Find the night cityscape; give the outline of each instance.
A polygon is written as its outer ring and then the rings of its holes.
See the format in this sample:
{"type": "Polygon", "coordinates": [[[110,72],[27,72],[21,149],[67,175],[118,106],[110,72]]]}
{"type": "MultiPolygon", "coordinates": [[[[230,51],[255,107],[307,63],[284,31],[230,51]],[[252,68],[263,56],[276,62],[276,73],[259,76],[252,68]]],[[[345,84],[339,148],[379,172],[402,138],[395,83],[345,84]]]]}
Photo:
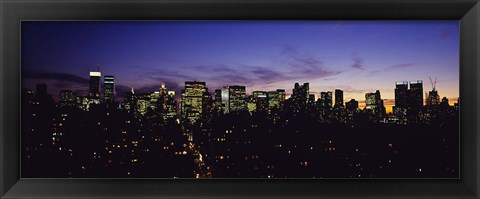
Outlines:
{"type": "MultiPolygon", "coordinates": [[[[458,24],[453,22],[431,23],[394,23],[394,27],[380,23],[326,23],[324,37],[340,38],[342,28],[361,36],[368,44],[381,50],[384,43],[398,36],[398,45],[415,45],[396,60],[409,56],[404,62],[388,62],[398,54],[384,49],[383,58],[358,52],[348,55],[351,62],[345,70],[324,65],[330,59],[314,56],[295,47],[283,47],[271,66],[264,65],[267,59],[256,59],[245,53],[245,59],[259,64],[229,64],[224,62],[236,62],[243,58],[215,51],[234,49],[241,55],[242,43],[262,45],[259,38],[229,43],[232,39],[188,36],[184,35],[189,27],[197,25],[195,35],[210,32],[214,35],[240,29],[243,24],[204,23],[171,23],[161,24],[163,33],[171,31],[171,37],[159,37],[167,54],[183,50],[182,41],[196,45],[206,41],[210,48],[194,50],[189,57],[200,65],[190,67],[178,65],[174,58],[161,57],[164,63],[172,62],[171,66],[148,67],[148,63],[154,62],[149,54],[158,44],[140,43],[150,39],[135,28],[139,24],[62,22],[30,22],[22,25],[22,45],[21,174],[23,178],[459,178],[459,132],[458,47],[458,24]],[[143,64],[115,68],[113,63],[104,60],[112,57],[126,62],[130,59],[144,60],[143,64]],[[119,42],[127,34],[144,35],[133,39],[127,51],[119,42]],[[73,66],[97,54],[99,50],[105,53],[92,61],[86,66],[73,66]],[[226,64],[202,64],[200,60],[208,56],[226,64]],[[413,38],[413,33],[435,39],[413,39],[409,44],[401,38],[413,38]],[[123,32],[105,38],[106,30],[123,32]],[[391,31],[369,38],[378,29],[391,31]],[[76,38],[76,42],[58,43],[76,38]],[[118,31],[127,26],[129,32],[118,31]],[[384,61],[368,63],[372,59],[384,61]]],[[[260,27],[253,23],[248,31],[260,37],[267,32],[277,37],[276,31],[290,25],[263,22],[260,27]]],[[[299,25],[306,29],[291,33],[295,39],[313,30],[318,24],[299,25]]],[[[142,24],[146,34],[159,24],[142,24]]],[[[295,42],[308,47],[309,39],[295,42]]],[[[231,37],[242,38],[249,37],[240,34],[231,37]]],[[[340,49],[349,50],[349,44],[340,49]]]]}

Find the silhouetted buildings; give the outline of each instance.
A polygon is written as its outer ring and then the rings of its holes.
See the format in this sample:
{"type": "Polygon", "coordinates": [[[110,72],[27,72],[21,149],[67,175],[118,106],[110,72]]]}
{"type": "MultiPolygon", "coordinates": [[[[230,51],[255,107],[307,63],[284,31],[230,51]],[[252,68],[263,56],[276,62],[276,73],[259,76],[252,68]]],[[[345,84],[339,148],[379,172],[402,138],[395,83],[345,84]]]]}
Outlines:
{"type": "Polygon", "coordinates": [[[395,82],[395,101],[394,114],[387,115],[384,102],[379,90],[365,94],[365,107],[360,107],[362,102],[352,99],[344,103],[344,92],[340,89],[321,92],[316,102],[314,94],[309,91],[309,83],[300,84],[295,83],[292,95],[286,101],[284,88],[268,91],[253,91],[249,96],[244,85],[224,86],[210,94],[205,82],[187,81],[182,89],[179,108],[174,92],[162,83],[157,91],[136,90],[145,93],[136,93],[133,88],[123,95],[123,101],[120,106],[106,105],[115,101],[115,81],[112,76],[105,76],[103,89],[104,101],[98,104],[90,102],[100,96],[95,88],[96,81],[101,79],[100,72],[91,74],[91,86],[86,97],[78,96],[71,90],[61,90],[57,105],[48,93],[46,84],[38,84],[35,92],[28,89],[22,89],[22,135],[29,139],[22,140],[22,165],[27,176],[53,175],[57,177],[157,177],[180,178],[300,178],[427,177],[455,177],[458,173],[458,158],[455,153],[458,134],[451,133],[458,129],[459,99],[452,107],[446,97],[440,98],[435,88],[430,92],[424,106],[421,102],[422,81],[409,82],[395,82]],[[428,148],[423,145],[428,142],[432,144],[428,148]],[[51,168],[44,165],[54,164],[51,168]],[[430,140],[442,140],[434,143],[430,140]]]}

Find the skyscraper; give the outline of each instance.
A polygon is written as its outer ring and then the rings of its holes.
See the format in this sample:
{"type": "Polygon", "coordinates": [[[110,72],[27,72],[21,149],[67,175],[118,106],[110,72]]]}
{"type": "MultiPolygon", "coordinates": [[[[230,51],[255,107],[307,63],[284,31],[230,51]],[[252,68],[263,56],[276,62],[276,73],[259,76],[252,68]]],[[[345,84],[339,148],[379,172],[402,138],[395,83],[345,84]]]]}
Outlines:
{"type": "Polygon", "coordinates": [[[330,91],[326,91],[328,92],[321,92],[320,101],[320,106],[325,109],[331,109],[332,107],[332,92],[330,91]]]}
{"type": "Polygon", "coordinates": [[[253,91],[252,95],[253,101],[254,99],[256,111],[260,112],[267,111],[269,107],[269,101],[267,97],[267,92],[265,91],[253,91]]]}
{"type": "Polygon", "coordinates": [[[407,107],[408,91],[408,83],[407,81],[404,81],[400,82],[396,82],[396,87],[394,91],[395,97],[395,107],[401,108],[405,108],[407,107]]]}
{"type": "Polygon", "coordinates": [[[408,83],[407,81],[403,81],[401,82],[396,82],[395,84],[396,86],[394,90],[395,98],[395,105],[393,108],[393,114],[398,118],[398,122],[400,123],[404,123],[406,122],[406,118],[408,103],[407,104],[409,94],[408,87],[408,83]]]}
{"type": "Polygon", "coordinates": [[[419,123],[420,121],[420,114],[422,110],[423,106],[423,82],[422,80],[419,80],[415,81],[410,81],[410,87],[408,91],[407,106],[407,119],[409,123],[419,123]]]}
{"type": "Polygon", "coordinates": [[[371,109],[375,111],[377,108],[383,105],[383,100],[381,100],[381,97],[379,89],[378,91],[377,89],[375,93],[366,93],[365,96],[366,102],[365,100],[366,105],[365,109],[371,109]]]}
{"type": "Polygon", "coordinates": [[[100,91],[99,86],[100,88],[100,83],[101,73],[99,72],[90,72],[90,80],[89,95],[87,95],[91,98],[98,99],[100,98],[100,91]]]}
{"type": "Polygon", "coordinates": [[[177,111],[177,102],[175,98],[175,91],[168,91],[166,101],[166,115],[164,119],[166,120],[170,120],[175,118],[177,111]]]}
{"type": "Polygon", "coordinates": [[[439,105],[440,103],[440,97],[437,90],[433,89],[435,90],[429,91],[429,92],[427,96],[426,102],[426,106],[431,107],[435,107],[439,105]]]}
{"type": "Polygon", "coordinates": [[[133,87],[132,86],[131,92],[127,92],[125,93],[124,98],[123,106],[129,113],[134,114],[137,108],[137,96],[135,95],[133,87]]]}
{"type": "Polygon", "coordinates": [[[337,108],[342,108],[344,107],[343,96],[343,91],[339,89],[335,89],[335,105],[333,105],[337,108]]]}
{"type": "Polygon", "coordinates": [[[222,103],[222,95],[221,91],[223,90],[219,89],[215,89],[214,94],[214,106],[217,111],[221,110],[222,108],[223,110],[222,103]]]}
{"type": "Polygon", "coordinates": [[[185,87],[182,91],[181,102],[181,109],[182,119],[188,123],[193,124],[197,122],[201,118],[204,107],[203,101],[203,97],[206,91],[206,82],[200,82],[194,81],[192,82],[185,82],[185,87]]]}
{"type": "Polygon", "coordinates": [[[309,98],[309,83],[305,83],[302,85],[297,84],[299,83],[295,83],[292,95],[293,108],[294,112],[296,112],[305,111],[306,109],[307,102],[309,98]]]}
{"type": "Polygon", "coordinates": [[[409,107],[415,108],[417,109],[421,109],[423,105],[423,82],[422,80],[419,80],[415,81],[410,81],[409,97],[408,98],[407,102],[409,107]]]}
{"type": "Polygon", "coordinates": [[[230,112],[235,111],[247,110],[246,103],[246,90],[245,86],[233,85],[234,86],[229,86],[229,110],[230,112]]]}
{"type": "Polygon", "coordinates": [[[221,89],[221,96],[222,106],[224,109],[224,113],[228,113],[229,111],[229,90],[228,86],[223,86],[221,89]]]}
{"type": "Polygon", "coordinates": [[[322,92],[320,93],[320,97],[317,101],[317,105],[320,113],[320,119],[325,122],[329,122],[331,117],[332,109],[332,92],[330,91],[326,92],[322,92]]]}
{"type": "Polygon", "coordinates": [[[115,91],[114,76],[113,76],[108,75],[104,77],[104,94],[105,102],[107,103],[111,103],[115,102],[115,91]]]}
{"type": "Polygon", "coordinates": [[[285,92],[285,89],[278,89],[276,90],[278,93],[278,95],[281,107],[283,107],[283,105],[285,102],[285,94],[286,96],[285,92]]]}
{"type": "Polygon", "coordinates": [[[366,102],[365,110],[369,115],[369,117],[370,121],[377,122],[382,122],[386,115],[386,110],[382,98],[381,100],[381,95],[379,89],[378,91],[377,89],[375,93],[367,93],[365,94],[366,102]]]}

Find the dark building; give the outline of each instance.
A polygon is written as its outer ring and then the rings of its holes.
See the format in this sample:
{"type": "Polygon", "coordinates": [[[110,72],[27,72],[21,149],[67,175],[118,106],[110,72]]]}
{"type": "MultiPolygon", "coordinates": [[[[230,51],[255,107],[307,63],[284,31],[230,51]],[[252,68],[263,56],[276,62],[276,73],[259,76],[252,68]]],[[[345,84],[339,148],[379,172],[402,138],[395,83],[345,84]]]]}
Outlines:
{"type": "Polygon", "coordinates": [[[222,105],[222,90],[220,89],[216,89],[214,92],[214,108],[218,111],[222,110],[224,107],[222,105]]]}
{"type": "Polygon", "coordinates": [[[41,83],[36,85],[35,99],[38,103],[48,105],[53,105],[54,103],[53,99],[49,93],[48,95],[47,88],[47,84],[43,83],[41,83]]]}
{"type": "Polygon", "coordinates": [[[439,105],[440,103],[440,96],[438,95],[438,91],[434,89],[431,92],[430,90],[427,96],[426,102],[426,106],[431,107],[435,107],[439,105]]]}
{"type": "Polygon", "coordinates": [[[410,81],[410,87],[408,91],[407,108],[407,113],[406,111],[407,117],[407,121],[410,123],[418,123],[420,120],[420,114],[422,110],[423,106],[423,81],[419,80],[415,81],[410,81]]]}
{"type": "Polygon", "coordinates": [[[89,85],[90,83],[89,90],[89,97],[92,98],[98,99],[100,96],[100,83],[101,73],[99,72],[90,72],[90,80],[89,85]]]}
{"type": "Polygon", "coordinates": [[[104,77],[104,98],[106,103],[111,103],[115,102],[115,89],[114,76],[111,76],[109,75],[104,77]]]}
{"type": "Polygon", "coordinates": [[[410,84],[409,94],[407,102],[409,107],[411,107],[419,110],[420,109],[422,108],[423,104],[423,82],[422,80],[418,80],[416,81],[411,81],[410,84]]]}
{"type": "Polygon", "coordinates": [[[406,121],[406,116],[407,106],[408,106],[407,102],[409,95],[408,87],[408,83],[407,81],[404,81],[400,82],[396,82],[396,87],[394,91],[395,99],[395,104],[393,108],[393,112],[396,117],[397,117],[399,122],[401,123],[405,123],[406,121]]]}
{"type": "Polygon", "coordinates": [[[48,95],[47,90],[47,85],[44,83],[39,83],[41,84],[36,84],[36,88],[35,97],[40,98],[38,97],[43,97],[48,95]]]}
{"type": "Polygon", "coordinates": [[[317,105],[319,110],[320,118],[320,120],[325,121],[329,121],[330,118],[332,113],[332,102],[333,104],[332,97],[332,92],[330,91],[326,92],[322,92],[320,93],[320,97],[317,101],[317,105]]]}
{"type": "Polygon", "coordinates": [[[344,106],[343,102],[344,100],[343,95],[343,91],[339,89],[335,89],[335,105],[333,105],[337,108],[343,108],[344,106]]]}
{"type": "Polygon", "coordinates": [[[346,110],[353,112],[356,112],[357,111],[359,106],[358,105],[358,101],[354,100],[356,99],[351,99],[350,101],[346,102],[346,110]]]}
{"type": "Polygon", "coordinates": [[[137,97],[134,92],[134,90],[132,87],[131,92],[126,92],[124,96],[124,100],[123,104],[124,107],[129,113],[134,114],[137,108],[137,97]]]}
{"type": "Polygon", "coordinates": [[[395,107],[404,108],[408,107],[407,106],[408,92],[408,82],[406,81],[402,81],[404,82],[396,82],[396,87],[394,91],[395,97],[395,107]]]}
{"type": "Polygon", "coordinates": [[[294,112],[296,112],[305,111],[306,109],[307,102],[309,97],[309,83],[305,83],[302,85],[297,84],[299,83],[295,83],[293,91],[292,96],[291,96],[293,104],[293,108],[294,112]]]}

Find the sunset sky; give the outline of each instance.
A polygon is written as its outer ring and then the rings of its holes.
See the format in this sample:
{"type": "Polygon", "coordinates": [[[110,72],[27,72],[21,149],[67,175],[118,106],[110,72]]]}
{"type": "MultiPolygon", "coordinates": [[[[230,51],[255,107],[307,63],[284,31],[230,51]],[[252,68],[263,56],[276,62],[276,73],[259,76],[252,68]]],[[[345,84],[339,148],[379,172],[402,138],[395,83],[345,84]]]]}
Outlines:
{"type": "Polygon", "coordinates": [[[393,104],[395,81],[406,81],[423,80],[424,93],[432,89],[428,76],[438,79],[436,86],[440,96],[449,98],[452,105],[459,97],[459,21],[170,21],[78,22],[72,21],[56,22],[22,21],[22,74],[23,86],[34,90],[36,83],[46,82],[49,86],[49,91],[56,100],[60,89],[71,89],[82,95],[86,95],[88,88],[88,74],[99,66],[103,75],[114,75],[119,100],[123,100],[123,92],[129,91],[132,85],[137,93],[157,91],[162,82],[166,82],[167,89],[176,91],[178,98],[185,81],[205,81],[210,93],[224,85],[247,85],[247,95],[256,90],[273,90],[281,88],[286,90],[287,95],[291,94],[294,83],[310,82],[310,90],[318,98],[321,91],[343,90],[345,102],[353,98],[361,102],[365,101],[365,93],[380,90],[388,111],[393,104]]]}

